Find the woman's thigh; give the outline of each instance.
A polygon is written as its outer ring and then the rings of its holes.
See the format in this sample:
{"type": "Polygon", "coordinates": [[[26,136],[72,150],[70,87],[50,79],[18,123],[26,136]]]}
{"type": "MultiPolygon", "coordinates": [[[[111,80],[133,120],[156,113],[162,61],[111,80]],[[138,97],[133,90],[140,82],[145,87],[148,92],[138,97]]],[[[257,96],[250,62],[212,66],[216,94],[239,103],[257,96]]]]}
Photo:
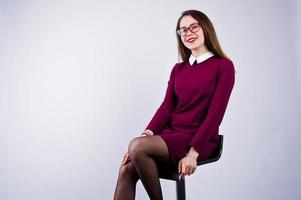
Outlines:
{"type": "Polygon", "coordinates": [[[129,153],[130,157],[133,156],[138,153],[144,153],[152,157],[156,160],[161,163],[170,163],[171,161],[169,154],[168,148],[166,144],[162,138],[158,135],[153,135],[155,136],[137,137],[132,140],[131,141],[129,145],[129,153]]]}

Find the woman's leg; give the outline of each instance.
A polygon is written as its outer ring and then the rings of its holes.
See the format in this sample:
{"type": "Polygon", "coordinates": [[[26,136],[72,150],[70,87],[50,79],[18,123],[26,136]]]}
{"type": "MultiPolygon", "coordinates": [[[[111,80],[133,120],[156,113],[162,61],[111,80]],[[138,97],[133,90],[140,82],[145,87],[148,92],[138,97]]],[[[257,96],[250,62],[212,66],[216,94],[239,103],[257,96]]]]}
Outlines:
{"type": "Polygon", "coordinates": [[[158,172],[156,161],[163,163],[171,163],[169,155],[168,149],[163,139],[160,136],[156,135],[155,136],[145,137],[139,137],[135,138],[130,142],[128,151],[131,161],[135,167],[137,173],[149,196],[153,200],[159,200],[163,199],[161,187],[158,172]]]}
{"type": "Polygon", "coordinates": [[[131,161],[130,161],[125,164],[126,165],[121,165],[119,171],[117,184],[115,190],[114,196],[114,200],[125,200],[123,199],[130,200],[134,200],[135,198],[135,194],[136,184],[139,179],[139,177],[133,164],[131,161]]]}

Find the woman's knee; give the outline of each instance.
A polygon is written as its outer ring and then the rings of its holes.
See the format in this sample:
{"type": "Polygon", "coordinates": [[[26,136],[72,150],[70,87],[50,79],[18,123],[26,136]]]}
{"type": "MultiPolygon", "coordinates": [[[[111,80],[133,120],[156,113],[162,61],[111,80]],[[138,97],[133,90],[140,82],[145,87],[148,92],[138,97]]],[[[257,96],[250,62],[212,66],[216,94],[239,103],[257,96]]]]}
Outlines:
{"type": "Polygon", "coordinates": [[[138,137],[133,139],[132,139],[129,144],[128,150],[129,156],[131,160],[135,160],[138,156],[144,153],[145,142],[144,139],[146,138],[138,137]]]}
{"type": "Polygon", "coordinates": [[[130,178],[130,179],[138,181],[138,175],[134,166],[132,162],[130,162],[124,165],[121,165],[119,171],[119,177],[122,178],[130,178]]]}

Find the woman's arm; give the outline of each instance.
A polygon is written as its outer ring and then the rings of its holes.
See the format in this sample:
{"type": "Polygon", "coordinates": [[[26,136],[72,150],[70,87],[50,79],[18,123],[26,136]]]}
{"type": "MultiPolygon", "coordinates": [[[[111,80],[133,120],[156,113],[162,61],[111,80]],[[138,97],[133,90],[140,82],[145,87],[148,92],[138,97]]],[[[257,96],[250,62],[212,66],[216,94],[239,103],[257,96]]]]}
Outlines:
{"type": "Polygon", "coordinates": [[[176,96],[174,90],[175,72],[176,63],[172,69],[169,79],[166,92],[165,91],[165,96],[163,101],[159,107],[149,123],[145,129],[148,129],[154,132],[155,134],[161,131],[166,124],[172,112],[173,112],[176,105],[176,96]]]}
{"type": "Polygon", "coordinates": [[[231,94],[235,81],[235,69],[232,61],[226,60],[219,66],[217,77],[217,81],[215,90],[211,100],[209,104],[208,112],[204,121],[197,131],[197,132],[192,139],[189,145],[194,148],[198,153],[202,152],[203,148],[209,141],[211,137],[215,134],[219,127],[221,123],[231,94]]]}

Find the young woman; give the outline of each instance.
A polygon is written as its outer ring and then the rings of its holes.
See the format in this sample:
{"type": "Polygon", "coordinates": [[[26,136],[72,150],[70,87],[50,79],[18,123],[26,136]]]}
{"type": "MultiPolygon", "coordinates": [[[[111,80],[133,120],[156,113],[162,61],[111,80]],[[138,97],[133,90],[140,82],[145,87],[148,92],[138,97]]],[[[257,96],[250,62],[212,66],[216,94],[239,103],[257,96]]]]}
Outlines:
{"type": "Polygon", "coordinates": [[[220,46],[213,26],[211,22],[205,14],[196,10],[188,10],[183,12],[178,21],[176,27],[176,32],[178,44],[178,51],[181,58],[181,62],[175,64],[171,71],[165,96],[162,103],[140,137],[137,137],[130,141],[128,150],[125,154],[120,168],[114,196],[114,200],[125,199],[135,199],[135,190],[137,181],[140,179],[149,196],[153,200],[162,199],[162,194],[158,171],[166,169],[171,170],[178,170],[182,178],[193,173],[197,167],[197,160],[209,157],[212,152],[219,142],[218,132],[235,82],[235,69],[233,63],[223,52],[220,46]]]}

